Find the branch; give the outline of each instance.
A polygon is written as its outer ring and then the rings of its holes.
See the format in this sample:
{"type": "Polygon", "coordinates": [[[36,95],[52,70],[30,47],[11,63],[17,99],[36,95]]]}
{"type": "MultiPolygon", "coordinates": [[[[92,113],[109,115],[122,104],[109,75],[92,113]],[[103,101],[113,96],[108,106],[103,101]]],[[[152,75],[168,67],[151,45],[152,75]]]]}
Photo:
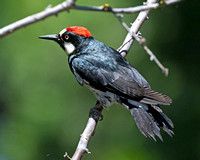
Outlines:
{"type": "MultiPolygon", "coordinates": [[[[45,10],[36,14],[32,15],[20,20],[15,22],[0,29],[0,38],[2,38],[7,35],[10,34],[19,29],[42,20],[50,16],[54,16],[53,15],[57,16],[58,14],[59,13],[63,11],[67,11],[71,9],[81,10],[90,11],[99,11],[106,12],[125,13],[133,13],[146,10],[155,9],[164,5],[160,5],[160,3],[150,3],[147,5],[143,5],[135,7],[125,8],[112,8],[112,11],[108,10],[105,9],[104,6],[96,7],[78,6],[74,4],[75,2],[75,0],[67,0],[63,2],[52,8],[48,6],[45,10]]],[[[167,1],[165,0],[165,4],[167,5],[179,2],[181,0],[169,0],[167,1]]]]}
{"type": "Polygon", "coordinates": [[[85,128],[82,134],[75,152],[72,158],[69,158],[69,157],[67,153],[63,156],[66,158],[73,160],[80,160],[85,152],[89,154],[90,154],[89,150],[87,148],[88,143],[95,130],[97,123],[93,118],[89,118],[89,119],[85,128]]]}
{"type": "MultiPolygon", "coordinates": [[[[132,24],[126,37],[122,45],[118,50],[124,58],[126,56],[129,50],[133,43],[133,39],[131,34],[129,33],[133,33],[137,34],[137,33],[144,22],[147,19],[150,9],[147,10],[143,11],[142,10],[139,14],[136,19],[132,24]]],[[[147,2],[143,5],[146,5],[147,6],[157,2],[159,0],[147,0],[147,2]]]]}
{"type": "Polygon", "coordinates": [[[151,61],[155,61],[155,62],[159,67],[165,75],[166,76],[168,76],[169,69],[164,67],[160,62],[149,48],[145,45],[143,45],[144,50],[148,53],[146,54],[149,54],[150,58],[151,61]]]}
{"type": "Polygon", "coordinates": [[[130,30],[127,35],[123,43],[119,48],[118,50],[124,58],[126,56],[129,50],[133,43],[133,39],[131,34],[129,33],[135,33],[136,35],[142,25],[147,18],[148,20],[148,14],[151,8],[152,9],[150,6],[152,6],[156,4],[158,8],[159,5],[162,6],[178,2],[182,1],[180,0],[162,0],[158,3],[155,3],[159,1],[160,0],[147,0],[147,2],[143,4],[146,5],[147,9],[149,7],[149,9],[145,10],[140,12],[136,19],[132,24],[130,28],[130,30]]]}
{"type": "Polygon", "coordinates": [[[73,7],[75,0],[69,0],[65,1],[52,8],[48,6],[45,10],[36,14],[32,15],[20,20],[13,23],[0,29],[0,38],[2,38],[7,35],[23,27],[25,27],[31,24],[35,23],[44,19],[50,16],[55,15],[55,16],[60,12],[69,10],[72,6],[73,7]]]}
{"type": "MultiPolygon", "coordinates": [[[[112,11],[108,10],[105,10],[103,6],[96,7],[80,6],[77,5],[72,8],[73,9],[88,11],[101,11],[108,12],[123,13],[135,13],[141,11],[152,9],[155,9],[161,6],[163,6],[159,3],[153,3],[155,4],[151,4],[147,6],[142,5],[134,7],[124,8],[112,8],[112,11]]],[[[168,5],[179,2],[180,1],[182,0],[167,0],[165,3],[165,5],[168,5]]]]}
{"type": "MultiPolygon", "coordinates": [[[[147,41],[146,40],[145,38],[140,38],[139,31],[137,35],[133,32],[130,32],[130,30],[126,23],[123,21],[122,20],[122,16],[118,14],[114,13],[114,14],[123,26],[128,32],[132,37],[131,38],[128,42],[123,44],[118,50],[118,51],[122,50],[123,47],[133,39],[135,39],[143,48],[150,57],[150,60],[155,62],[165,75],[166,76],[168,76],[168,70],[169,72],[168,68],[165,68],[160,62],[149,48],[145,45],[143,44],[147,41]]],[[[124,51],[121,51],[121,53],[123,56],[127,55],[123,53],[128,53],[124,51]]]]}
{"type": "Polygon", "coordinates": [[[136,34],[132,33],[132,36],[135,37],[133,38],[139,42],[139,43],[150,57],[150,60],[155,62],[165,75],[166,76],[168,76],[169,69],[164,67],[153,53],[149,48],[145,45],[144,44],[146,40],[145,38],[140,38],[142,39],[138,38],[138,36],[136,34]]]}

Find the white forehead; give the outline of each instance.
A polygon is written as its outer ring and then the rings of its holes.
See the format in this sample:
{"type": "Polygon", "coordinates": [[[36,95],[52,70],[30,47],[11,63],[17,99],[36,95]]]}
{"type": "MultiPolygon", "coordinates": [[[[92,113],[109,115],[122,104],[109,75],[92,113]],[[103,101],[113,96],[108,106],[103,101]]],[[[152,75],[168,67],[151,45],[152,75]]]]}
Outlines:
{"type": "Polygon", "coordinates": [[[64,30],[60,31],[60,34],[59,32],[60,38],[63,34],[64,33],[66,32],[66,29],[62,29],[64,30]]]}

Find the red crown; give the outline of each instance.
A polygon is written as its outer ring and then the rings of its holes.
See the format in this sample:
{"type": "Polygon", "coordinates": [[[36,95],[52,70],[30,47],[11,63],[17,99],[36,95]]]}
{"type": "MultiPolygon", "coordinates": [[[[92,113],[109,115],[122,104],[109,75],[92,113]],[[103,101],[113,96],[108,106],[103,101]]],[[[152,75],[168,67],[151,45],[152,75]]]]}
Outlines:
{"type": "Polygon", "coordinates": [[[66,28],[67,31],[72,32],[73,32],[82,36],[86,37],[90,37],[91,35],[91,34],[86,28],[78,26],[72,26],[74,27],[70,27],[66,28]]]}

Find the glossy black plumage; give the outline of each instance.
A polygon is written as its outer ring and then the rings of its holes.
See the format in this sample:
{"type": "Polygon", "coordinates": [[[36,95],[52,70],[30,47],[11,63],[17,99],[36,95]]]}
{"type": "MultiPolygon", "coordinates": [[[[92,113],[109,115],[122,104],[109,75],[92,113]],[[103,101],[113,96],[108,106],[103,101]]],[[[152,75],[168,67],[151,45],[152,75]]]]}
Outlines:
{"type": "Polygon", "coordinates": [[[145,99],[153,102],[159,104],[163,104],[168,105],[172,102],[170,98],[159,93],[151,90],[149,85],[147,81],[140,75],[138,71],[133,68],[119,53],[115,50],[98,41],[95,40],[90,37],[85,40],[81,45],[81,49],[77,48],[78,52],[75,51],[75,53],[69,56],[69,64],[71,65],[72,71],[75,75],[82,86],[85,79],[92,87],[93,87],[102,91],[109,91],[115,93],[124,97],[129,98],[136,100],[143,100],[145,104],[145,99]]]}
{"type": "Polygon", "coordinates": [[[70,68],[75,76],[80,85],[84,85],[94,92],[98,100],[100,105],[104,107],[108,107],[114,102],[120,104],[130,111],[135,120],[137,125],[140,130],[144,135],[155,139],[155,135],[162,139],[160,132],[160,127],[171,136],[173,134],[172,127],[173,129],[173,124],[171,120],[162,112],[158,105],[170,105],[171,99],[167,96],[157,92],[152,91],[148,83],[138,71],[132,67],[126,59],[120,55],[120,53],[104,44],[96,40],[92,37],[86,37],[67,31],[57,35],[58,40],[56,40],[65,51],[65,47],[70,43],[75,47],[72,53],[70,52],[68,59],[69,64],[70,68]]]}

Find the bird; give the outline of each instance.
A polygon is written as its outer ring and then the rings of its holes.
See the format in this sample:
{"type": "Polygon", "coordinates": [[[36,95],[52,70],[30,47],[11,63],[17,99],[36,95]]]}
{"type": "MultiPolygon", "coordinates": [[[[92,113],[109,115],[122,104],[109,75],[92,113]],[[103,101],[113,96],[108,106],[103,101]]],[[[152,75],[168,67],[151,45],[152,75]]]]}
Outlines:
{"type": "Polygon", "coordinates": [[[52,40],[58,43],[68,56],[68,64],[77,81],[81,86],[85,86],[94,93],[97,99],[97,103],[90,113],[97,112],[112,105],[114,103],[120,104],[122,106],[130,112],[134,119],[138,128],[144,136],[148,137],[156,141],[156,135],[162,142],[163,140],[159,130],[163,129],[168,135],[173,136],[173,130],[174,126],[172,121],[162,111],[159,105],[169,105],[173,102],[168,96],[152,90],[150,86],[146,80],[125,58],[121,56],[119,52],[94,38],[91,34],[89,30],[81,26],[73,26],[71,27],[65,28],[57,34],[41,36],[39,38],[48,40],[52,40]]]}

